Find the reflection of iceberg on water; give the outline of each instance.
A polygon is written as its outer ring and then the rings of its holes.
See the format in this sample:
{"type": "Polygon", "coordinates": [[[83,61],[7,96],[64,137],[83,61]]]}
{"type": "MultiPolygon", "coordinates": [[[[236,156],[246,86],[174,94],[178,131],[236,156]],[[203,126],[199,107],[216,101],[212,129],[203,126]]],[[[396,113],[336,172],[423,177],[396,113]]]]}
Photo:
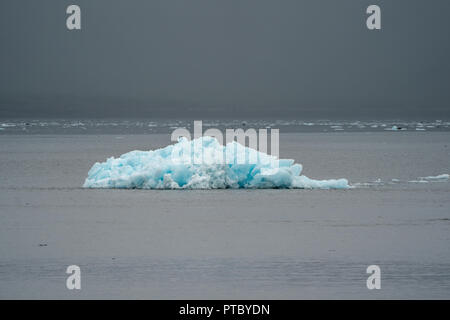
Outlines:
{"type": "Polygon", "coordinates": [[[201,137],[192,141],[182,138],[175,144],[152,151],[132,151],[122,155],[118,158],[111,157],[102,163],[95,163],[89,172],[84,184],[84,188],[121,188],[154,189],[187,189],[262,188],[344,189],[349,188],[347,179],[327,180],[314,180],[302,175],[301,176],[302,166],[289,159],[278,159],[274,156],[245,147],[233,141],[225,146],[221,145],[214,137],[201,137]]]}

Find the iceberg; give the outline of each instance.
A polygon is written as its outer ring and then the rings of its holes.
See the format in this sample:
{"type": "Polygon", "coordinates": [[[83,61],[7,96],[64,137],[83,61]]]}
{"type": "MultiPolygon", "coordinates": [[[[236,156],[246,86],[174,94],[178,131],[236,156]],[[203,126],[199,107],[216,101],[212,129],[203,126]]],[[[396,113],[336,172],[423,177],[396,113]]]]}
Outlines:
{"type": "Polygon", "coordinates": [[[279,159],[274,156],[244,146],[234,141],[223,146],[215,137],[204,136],[193,140],[189,140],[183,137],[176,143],[157,150],[143,151],[136,150],[124,154],[117,158],[112,157],[101,163],[95,163],[89,171],[83,186],[85,188],[157,189],[238,189],[242,188],[253,189],[288,188],[313,189],[346,189],[350,187],[347,179],[314,180],[302,175],[302,164],[296,164],[290,159],[279,159]]]}

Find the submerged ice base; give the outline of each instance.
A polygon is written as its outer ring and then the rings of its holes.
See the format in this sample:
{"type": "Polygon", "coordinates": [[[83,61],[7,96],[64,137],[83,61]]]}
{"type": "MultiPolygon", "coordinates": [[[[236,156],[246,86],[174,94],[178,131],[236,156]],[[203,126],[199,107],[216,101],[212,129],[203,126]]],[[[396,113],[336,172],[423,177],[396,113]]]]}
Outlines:
{"type": "Polygon", "coordinates": [[[201,137],[192,141],[182,138],[175,144],[152,151],[132,151],[122,155],[118,158],[111,157],[102,163],[95,163],[90,170],[83,186],[85,188],[159,189],[204,189],[247,188],[259,189],[282,188],[321,189],[348,189],[349,185],[347,179],[314,180],[302,175],[301,176],[302,166],[289,159],[278,159],[274,156],[245,147],[233,141],[225,146],[221,145],[214,137],[201,137]],[[251,158],[255,161],[247,161],[251,158]]]}

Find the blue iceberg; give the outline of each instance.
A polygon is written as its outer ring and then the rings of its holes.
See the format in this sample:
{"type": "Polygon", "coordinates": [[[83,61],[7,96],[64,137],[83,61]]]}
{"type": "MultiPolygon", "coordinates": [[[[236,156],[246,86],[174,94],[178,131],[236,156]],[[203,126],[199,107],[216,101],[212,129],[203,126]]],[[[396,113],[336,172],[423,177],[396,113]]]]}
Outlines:
{"type": "Polygon", "coordinates": [[[177,143],[160,149],[148,151],[132,151],[122,155],[118,158],[111,157],[102,163],[95,163],[90,170],[83,186],[85,188],[159,189],[213,189],[240,188],[259,189],[282,188],[319,189],[346,189],[350,187],[346,179],[314,180],[302,175],[302,166],[289,159],[279,159],[274,156],[248,148],[234,141],[223,146],[216,138],[205,136],[191,141],[185,138],[180,138],[177,143]]]}

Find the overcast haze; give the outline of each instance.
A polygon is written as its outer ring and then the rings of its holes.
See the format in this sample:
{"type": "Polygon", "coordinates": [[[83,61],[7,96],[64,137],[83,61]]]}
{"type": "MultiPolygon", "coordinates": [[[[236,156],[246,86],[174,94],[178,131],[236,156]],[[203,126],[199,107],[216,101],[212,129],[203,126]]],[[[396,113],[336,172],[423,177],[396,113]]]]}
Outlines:
{"type": "Polygon", "coordinates": [[[394,1],[360,0],[145,0],[139,1],[107,0],[83,1],[44,0],[38,1],[0,0],[0,117],[117,117],[222,118],[427,118],[450,119],[450,0],[399,0],[394,1]],[[366,27],[366,7],[371,4],[379,4],[382,10],[382,31],[369,31],[366,27]],[[82,9],[82,31],[66,30],[66,7],[77,3],[82,9]]]}

